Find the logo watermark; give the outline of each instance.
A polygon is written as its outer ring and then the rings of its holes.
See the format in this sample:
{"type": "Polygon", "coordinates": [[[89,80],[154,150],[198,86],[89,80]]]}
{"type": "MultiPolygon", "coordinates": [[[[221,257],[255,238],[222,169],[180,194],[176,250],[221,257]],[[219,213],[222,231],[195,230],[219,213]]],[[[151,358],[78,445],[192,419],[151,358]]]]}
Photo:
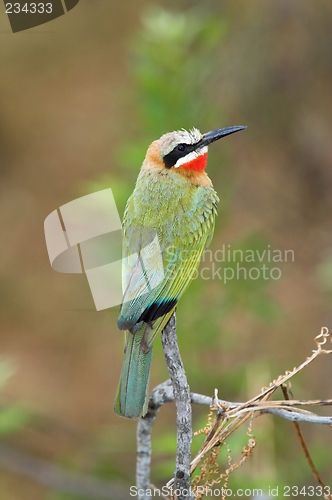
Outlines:
{"type": "Polygon", "coordinates": [[[49,22],[65,14],[76,6],[79,2],[79,0],[40,0],[33,1],[15,0],[11,1],[3,0],[4,2],[5,8],[11,27],[13,33],[24,31],[49,22]]]}
{"type": "Polygon", "coordinates": [[[123,294],[125,294],[125,302],[151,292],[164,278],[162,255],[156,233],[152,228],[130,227],[127,233],[127,239],[131,242],[130,249],[123,258],[122,253],[123,238],[121,221],[111,189],[106,189],[77,199],[62,206],[48,215],[44,222],[45,239],[51,266],[56,271],[66,273],[85,273],[87,278],[97,311],[123,304],[123,294]]]}
{"type": "MultiPolygon", "coordinates": [[[[200,267],[191,275],[191,279],[195,279],[200,278],[204,280],[219,280],[226,284],[230,281],[235,280],[265,280],[279,280],[282,275],[282,269],[279,267],[280,263],[285,263],[294,262],[295,258],[294,250],[290,249],[284,250],[276,249],[272,249],[269,243],[265,249],[245,249],[233,248],[231,244],[223,244],[221,248],[214,250],[207,249],[202,253],[200,267]]],[[[195,251],[184,250],[180,251],[175,247],[169,246],[166,251],[170,261],[180,261],[183,263],[194,257],[195,251]]],[[[180,268],[180,273],[191,273],[184,265],[182,271],[180,268]]]]}
{"type": "Polygon", "coordinates": [[[194,493],[204,495],[204,497],[219,498],[249,498],[253,500],[266,500],[270,498],[301,497],[306,497],[325,498],[331,494],[331,489],[328,485],[323,487],[319,485],[313,486],[289,486],[285,485],[281,486],[276,485],[263,488],[242,488],[234,489],[226,487],[216,488],[211,488],[207,486],[202,486],[198,485],[194,490],[191,487],[189,491],[185,489],[181,490],[169,488],[165,485],[160,489],[155,487],[147,489],[139,488],[135,486],[131,486],[129,492],[131,497],[139,497],[143,496],[150,498],[162,498],[169,497],[169,494],[176,497],[181,494],[194,497],[194,493]]]}

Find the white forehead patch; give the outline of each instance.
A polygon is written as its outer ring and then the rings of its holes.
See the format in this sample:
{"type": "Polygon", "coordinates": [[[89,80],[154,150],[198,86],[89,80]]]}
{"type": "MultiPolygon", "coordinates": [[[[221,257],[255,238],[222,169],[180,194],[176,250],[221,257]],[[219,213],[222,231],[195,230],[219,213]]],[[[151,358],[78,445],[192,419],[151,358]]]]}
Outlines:
{"type": "Polygon", "coordinates": [[[205,146],[204,147],[198,150],[190,152],[185,156],[178,159],[174,166],[175,168],[179,168],[180,166],[185,164],[195,159],[199,156],[207,153],[208,152],[208,148],[209,147],[205,146]]]}
{"type": "Polygon", "coordinates": [[[164,156],[171,152],[177,144],[183,143],[186,144],[194,144],[198,142],[202,137],[202,135],[198,129],[194,128],[189,131],[187,131],[184,129],[166,134],[162,136],[159,140],[162,155],[164,156]]]}

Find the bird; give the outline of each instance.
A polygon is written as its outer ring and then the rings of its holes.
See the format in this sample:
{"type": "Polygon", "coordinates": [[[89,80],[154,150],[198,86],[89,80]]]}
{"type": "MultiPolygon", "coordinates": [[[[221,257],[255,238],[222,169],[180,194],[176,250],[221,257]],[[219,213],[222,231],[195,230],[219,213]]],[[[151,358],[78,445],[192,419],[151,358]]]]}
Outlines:
{"type": "Polygon", "coordinates": [[[203,135],[196,127],[188,131],[183,129],[164,134],[149,146],[133,191],[127,202],[123,218],[123,239],[122,280],[123,296],[117,323],[119,329],[125,331],[125,353],[114,405],[115,414],[128,418],[139,418],[147,413],[150,371],[153,343],[165,327],[177,306],[179,300],[196,274],[203,253],[212,240],[219,198],[206,171],[209,144],[247,127],[240,126],[215,129],[203,135]]]}

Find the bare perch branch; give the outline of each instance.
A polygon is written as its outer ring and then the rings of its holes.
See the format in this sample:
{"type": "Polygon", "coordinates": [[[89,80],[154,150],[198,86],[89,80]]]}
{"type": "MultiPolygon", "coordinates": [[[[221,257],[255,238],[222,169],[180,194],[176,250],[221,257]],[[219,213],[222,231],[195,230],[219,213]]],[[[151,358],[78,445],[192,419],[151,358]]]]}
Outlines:
{"type": "Polygon", "coordinates": [[[147,490],[151,489],[150,475],[151,467],[151,438],[152,428],[156,417],[162,404],[154,404],[150,397],[148,410],[147,414],[139,420],[137,428],[137,455],[136,478],[136,484],[139,492],[144,490],[143,494],[139,493],[138,498],[140,500],[148,500],[151,496],[147,496],[148,494],[147,490]]]}
{"type": "MultiPolygon", "coordinates": [[[[300,406],[332,406],[332,399],[328,400],[290,400],[288,401],[280,400],[252,403],[245,411],[252,412],[253,410],[258,411],[262,414],[272,414],[291,421],[328,425],[332,425],[332,416],[320,416],[311,412],[302,413],[300,409],[293,407],[300,406]]],[[[160,408],[163,404],[174,402],[173,388],[169,379],[153,389],[150,396],[149,405],[149,412],[158,412],[160,408]]],[[[211,406],[213,402],[213,398],[208,396],[192,392],[191,395],[191,404],[197,404],[211,406]]],[[[222,407],[233,409],[244,406],[244,402],[234,402],[218,399],[218,404],[222,407]]]]}
{"type": "Polygon", "coordinates": [[[178,347],[176,332],[176,317],[174,312],[162,334],[162,342],[166,363],[173,386],[177,417],[177,439],[176,466],[174,476],[174,485],[177,493],[176,498],[179,500],[189,500],[194,498],[191,492],[190,473],[191,441],[192,443],[192,415],[190,389],[187,380],[184,368],[178,347]]]}

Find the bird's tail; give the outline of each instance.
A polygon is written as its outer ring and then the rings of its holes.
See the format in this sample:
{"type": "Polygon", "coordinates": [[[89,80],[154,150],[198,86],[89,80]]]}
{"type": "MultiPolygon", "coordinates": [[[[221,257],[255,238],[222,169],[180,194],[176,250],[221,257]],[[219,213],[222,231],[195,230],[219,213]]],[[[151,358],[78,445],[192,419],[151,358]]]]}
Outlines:
{"type": "Polygon", "coordinates": [[[148,395],[150,372],[150,368],[152,356],[152,348],[145,354],[141,348],[141,344],[145,331],[147,325],[143,323],[142,327],[134,334],[127,332],[127,340],[126,349],[114,406],[114,410],[118,415],[129,418],[137,418],[144,415],[147,411],[148,395]]]}

